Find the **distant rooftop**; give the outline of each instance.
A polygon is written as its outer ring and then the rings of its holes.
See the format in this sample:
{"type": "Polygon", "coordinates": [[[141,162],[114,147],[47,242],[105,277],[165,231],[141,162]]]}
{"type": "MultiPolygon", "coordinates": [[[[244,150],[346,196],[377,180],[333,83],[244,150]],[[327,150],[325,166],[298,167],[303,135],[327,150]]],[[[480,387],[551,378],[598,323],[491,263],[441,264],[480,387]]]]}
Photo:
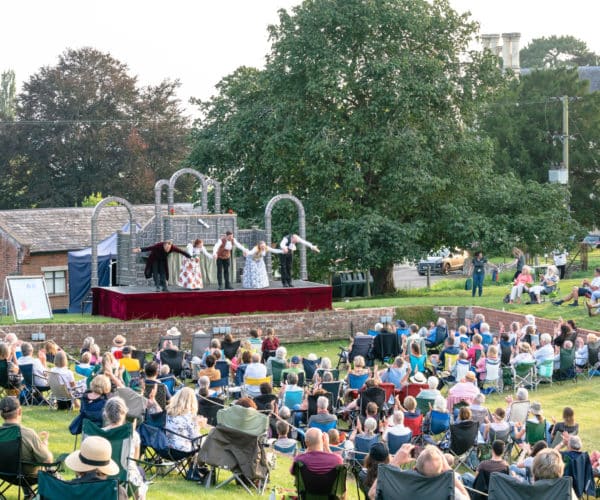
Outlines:
{"type": "MultiPolygon", "coordinates": [[[[577,68],[580,80],[588,80],[590,83],[590,92],[600,91],[600,66],[582,66],[577,68]]],[[[520,68],[520,75],[526,75],[530,74],[534,70],[531,68],[520,68]]]]}

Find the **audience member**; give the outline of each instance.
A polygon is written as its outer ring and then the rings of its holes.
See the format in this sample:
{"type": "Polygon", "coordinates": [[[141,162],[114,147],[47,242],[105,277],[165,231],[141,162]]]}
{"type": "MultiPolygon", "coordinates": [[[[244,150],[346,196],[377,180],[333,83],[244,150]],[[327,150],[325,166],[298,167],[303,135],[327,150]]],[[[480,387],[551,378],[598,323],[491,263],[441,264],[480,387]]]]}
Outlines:
{"type": "MultiPolygon", "coordinates": [[[[294,462],[301,461],[310,473],[317,474],[326,474],[339,465],[342,465],[343,461],[340,455],[332,453],[329,447],[328,433],[324,433],[319,429],[315,428],[311,428],[307,430],[305,437],[306,452],[298,455],[294,458],[294,462]]],[[[293,474],[293,467],[290,472],[293,474]]]]}
{"type": "Polygon", "coordinates": [[[28,365],[32,365],[33,373],[33,383],[39,391],[45,391],[49,390],[48,382],[44,374],[45,369],[40,359],[33,357],[33,346],[28,342],[23,342],[21,345],[22,356],[18,358],[18,366],[28,365]]]}
{"type": "Polygon", "coordinates": [[[390,463],[390,456],[387,446],[383,443],[376,443],[371,446],[368,454],[365,458],[364,463],[364,468],[360,471],[358,479],[361,488],[366,495],[368,495],[369,490],[377,478],[378,472],[378,468],[380,464],[386,464],[390,463]]]}
{"type": "Polygon", "coordinates": [[[325,425],[335,422],[337,427],[337,416],[330,414],[328,410],[329,400],[326,396],[319,396],[317,399],[317,413],[311,416],[308,421],[308,427],[311,427],[325,425]]]}

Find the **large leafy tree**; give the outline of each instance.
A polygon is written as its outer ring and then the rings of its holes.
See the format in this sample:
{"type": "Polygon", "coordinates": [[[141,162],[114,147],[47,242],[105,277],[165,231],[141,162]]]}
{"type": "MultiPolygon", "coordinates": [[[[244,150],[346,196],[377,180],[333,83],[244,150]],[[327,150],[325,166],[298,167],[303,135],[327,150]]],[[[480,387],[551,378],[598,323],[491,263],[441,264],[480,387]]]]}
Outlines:
{"type": "Polygon", "coordinates": [[[554,35],[549,37],[543,37],[532,40],[529,44],[520,51],[520,63],[522,67],[529,68],[557,68],[563,66],[573,67],[590,65],[597,66],[600,60],[599,56],[592,51],[590,51],[585,42],[572,36],[558,36],[554,35]]]}
{"type": "MultiPolygon", "coordinates": [[[[272,46],[264,71],[242,68],[220,81],[218,95],[201,105],[204,118],[198,122],[193,135],[195,147],[188,161],[222,180],[227,187],[228,201],[245,218],[258,220],[270,195],[289,191],[303,200],[308,209],[310,237],[321,242],[323,265],[341,257],[349,267],[370,268],[375,274],[377,291],[391,289],[393,262],[444,245],[488,244],[497,242],[492,223],[479,214],[488,212],[492,218],[501,207],[479,206],[494,183],[492,167],[493,147],[477,130],[477,109],[496,91],[500,80],[496,59],[489,54],[470,53],[468,64],[463,58],[477,26],[451,9],[447,1],[403,0],[307,0],[291,13],[280,11],[279,24],[270,28],[272,46]]],[[[290,231],[291,216],[287,211],[278,230],[290,231]]]]}
{"type": "Polygon", "coordinates": [[[85,197],[98,191],[109,194],[123,196],[134,202],[153,200],[152,186],[157,179],[171,174],[185,155],[187,127],[175,94],[178,82],[165,81],[155,87],[139,88],[135,77],[129,75],[127,66],[106,54],[91,48],[67,50],[60,57],[56,66],[42,68],[26,82],[18,99],[16,135],[19,142],[13,157],[20,159],[17,167],[4,178],[3,191],[10,191],[9,181],[18,186],[21,193],[19,206],[70,206],[81,204],[85,197]]]}
{"type": "Polygon", "coordinates": [[[582,224],[593,227],[600,215],[600,152],[597,141],[600,131],[600,92],[590,93],[588,81],[580,81],[576,70],[564,68],[549,70],[539,70],[512,81],[482,115],[481,126],[496,144],[495,167],[500,174],[514,173],[519,179],[547,182],[549,168],[562,160],[562,103],[558,98],[569,95],[570,153],[569,185],[571,214],[582,224]]]}

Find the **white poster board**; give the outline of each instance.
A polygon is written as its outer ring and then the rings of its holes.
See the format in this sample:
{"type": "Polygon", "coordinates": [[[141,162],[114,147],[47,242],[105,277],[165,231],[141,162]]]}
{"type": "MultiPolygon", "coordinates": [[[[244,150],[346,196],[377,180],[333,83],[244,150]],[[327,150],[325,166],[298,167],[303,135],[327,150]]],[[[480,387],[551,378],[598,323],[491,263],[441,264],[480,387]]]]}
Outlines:
{"type": "Polygon", "coordinates": [[[50,319],[53,317],[43,276],[10,276],[6,278],[6,285],[9,291],[11,303],[11,307],[15,321],[38,319],[50,319]]]}

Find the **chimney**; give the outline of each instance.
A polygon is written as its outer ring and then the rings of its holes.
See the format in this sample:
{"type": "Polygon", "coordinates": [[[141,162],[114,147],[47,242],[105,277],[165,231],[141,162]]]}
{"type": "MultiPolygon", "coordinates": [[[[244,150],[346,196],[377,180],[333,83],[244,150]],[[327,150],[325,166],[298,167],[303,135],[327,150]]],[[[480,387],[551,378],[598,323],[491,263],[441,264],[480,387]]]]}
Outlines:
{"type": "Polygon", "coordinates": [[[505,71],[510,68],[512,68],[512,49],[511,44],[512,34],[508,33],[502,33],[503,44],[502,48],[503,70],[505,71]]]}
{"type": "Polygon", "coordinates": [[[521,33],[511,33],[511,43],[512,53],[511,64],[511,68],[517,76],[520,72],[520,39],[521,33]]]}

